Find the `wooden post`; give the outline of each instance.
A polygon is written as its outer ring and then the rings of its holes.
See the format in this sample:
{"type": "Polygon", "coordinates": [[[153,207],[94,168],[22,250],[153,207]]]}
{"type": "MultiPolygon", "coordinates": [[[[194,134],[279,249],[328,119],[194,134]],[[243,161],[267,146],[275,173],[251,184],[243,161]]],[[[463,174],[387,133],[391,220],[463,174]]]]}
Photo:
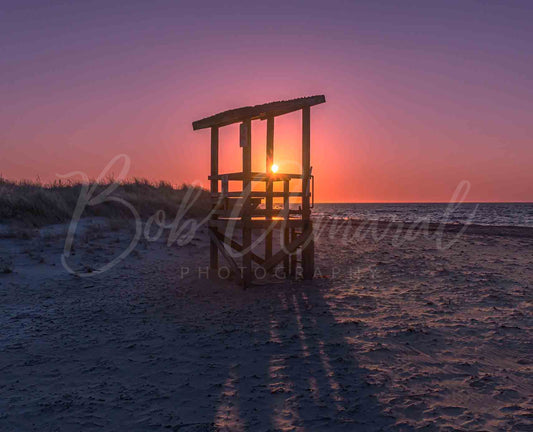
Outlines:
{"type": "MultiPolygon", "coordinates": [[[[310,106],[302,108],[302,190],[303,194],[302,201],[302,210],[303,232],[306,232],[308,228],[312,228],[310,217],[310,189],[309,191],[310,182],[310,106]]],[[[313,278],[314,272],[314,242],[312,230],[310,230],[310,237],[302,249],[302,257],[303,277],[307,280],[313,278]]]]}
{"type": "Polygon", "coordinates": [[[306,228],[303,228],[309,230],[308,238],[304,244],[304,246],[301,251],[302,257],[303,277],[305,280],[309,280],[313,279],[315,270],[314,244],[314,240],[313,223],[309,220],[306,224],[306,228]]]}
{"type": "MultiPolygon", "coordinates": [[[[269,117],[267,120],[267,129],[266,152],[266,173],[267,175],[272,173],[271,168],[273,163],[274,149],[274,117],[269,117]]],[[[266,212],[266,220],[272,220],[273,204],[273,199],[272,195],[273,189],[273,181],[267,181],[266,186],[266,198],[265,202],[266,212]]],[[[268,260],[272,256],[273,234],[274,233],[270,232],[266,234],[265,245],[265,260],[268,260]]]]}
{"type": "MultiPolygon", "coordinates": [[[[288,223],[290,215],[289,213],[290,203],[289,195],[290,189],[289,180],[284,180],[284,192],[283,196],[284,202],[284,211],[286,212],[285,221],[284,234],[283,232],[284,238],[284,247],[286,248],[290,241],[290,232],[288,223]]],[[[288,277],[290,272],[290,257],[288,254],[284,259],[284,272],[286,277],[288,277]]]]}
{"type": "MultiPolygon", "coordinates": [[[[218,158],[219,136],[219,132],[218,127],[211,127],[211,179],[210,190],[212,198],[218,194],[218,179],[216,178],[218,175],[218,158]]],[[[218,270],[218,248],[216,243],[211,238],[210,243],[210,268],[213,274],[217,274],[218,270]]],[[[217,227],[211,227],[210,229],[217,233],[217,227]]],[[[217,219],[217,216],[213,214],[210,219],[217,219]]]]}
{"type": "MultiPolygon", "coordinates": [[[[296,273],[297,263],[297,250],[291,255],[290,260],[290,275],[291,277],[295,277],[296,273]]],[[[291,242],[295,240],[296,236],[296,230],[295,228],[291,228],[291,232],[290,239],[291,242]]]]}
{"type": "MultiPolygon", "coordinates": [[[[243,202],[242,225],[243,249],[249,249],[252,242],[251,213],[251,200],[250,202],[251,186],[252,157],[251,150],[251,120],[247,120],[242,123],[241,134],[246,135],[241,137],[241,142],[243,142],[243,186],[242,188],[244,197],[243,202]]],[[[243,265],[243,282],[245,286],[252,280],[252,254],[250,249],[243,254],[242,267],[243,265]]]]}

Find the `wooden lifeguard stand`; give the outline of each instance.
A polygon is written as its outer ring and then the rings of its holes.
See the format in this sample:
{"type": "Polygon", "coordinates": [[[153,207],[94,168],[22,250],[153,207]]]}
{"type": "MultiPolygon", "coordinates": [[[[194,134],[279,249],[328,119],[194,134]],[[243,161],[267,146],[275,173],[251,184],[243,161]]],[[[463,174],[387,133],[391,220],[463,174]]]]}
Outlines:
{"type": "Polygon", "coordinates": [[[245,286],[256,277],[274,271],[277,265],[283,264],[284,277],[296,276],[299,255],[304,279],[312,279],[314,272],[314,241],[311,214],[314,179],[310,162],[310,107],[325,102],[324,94],[290,100],[269,103],[230,110],[193,122],[193,130],[211,128],[211,173],[209,177],[213,208],[208,224],[210,240],[210,269],[216,275],[219,269],[218,261],[219,253],[225,258],[236,279],[245,286]],[[273,171],[274,151],[274,118],[302,109],[302,148],[301,173],[278,173],[273,171]],[[219,128],[240,122],[240,145],[242,149],[242,172],[221,174],[218,169],[219,139],[219,128]],[[266,153],[266,172],[252,172],[252,153],[251,132],[252,120],[267,120],[266,153]],[[253,234],[260,232],[259,240],[264,239],[264,258],[252,250],[253,234]],[[235,192],[229,190],[229,182],[242,182],[242,190],[235,192]],[[280,248],[273,250],[273,239],[276,232],[280,234],[280,248]],[[291,180],[301,180],[299,190],[291,190],[291,180]],[[257,182],[266,183],[262,191],[255,191],[252,185],[257,182]],[[298,209],[290,208],[291,198],[300,199],[298,209]],[[283,198],[281,209],[275,209],[273,203],[276,198],[283,198]],[[283,191],[274,191],[276,182],[283,182],[283,191]],[[242,242],[238,243],[238,234],[242,232],[242,242]]]}

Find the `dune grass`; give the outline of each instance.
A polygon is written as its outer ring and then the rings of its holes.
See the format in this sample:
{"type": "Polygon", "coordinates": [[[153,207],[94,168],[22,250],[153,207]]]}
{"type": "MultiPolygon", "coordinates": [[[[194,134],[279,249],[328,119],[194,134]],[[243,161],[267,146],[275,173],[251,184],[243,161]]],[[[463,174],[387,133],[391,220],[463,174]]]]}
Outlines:
{"type": "MultiPolygon", "coordinates": [[[[0,223],[14,223],[37,227],[49,224],[65,222],[71,219],[82,188],[82,183],[58,181],[46,184],[40,182],[24,181],[11,181],[0,177],[0,223]]],[[[207,190],[184,184],[177,188],[166,182],[151,182],[145,179],[134,178],[117,184],[117,188],[110,196],[123,199],[132,205],[143,219],[153,215],[156,211],[161,210],[165,211],[167,218],[174,218],[188,191],[193,192],[193,197],[198,193],[199,197],[187,212],[186,217],[199,217],[208,213],[210,208],[209,195],[207,190]]],[[[116,219],[131,218],[132,214],[124,205],[114,201],[109,201],[101,204],[86,207],[82,217],[107,217],[116,219]]],[[[109,180],[104,183],[91,183],[90,186],[96,186],[94,197],[110,186],[113,180],[109,180]]]]}

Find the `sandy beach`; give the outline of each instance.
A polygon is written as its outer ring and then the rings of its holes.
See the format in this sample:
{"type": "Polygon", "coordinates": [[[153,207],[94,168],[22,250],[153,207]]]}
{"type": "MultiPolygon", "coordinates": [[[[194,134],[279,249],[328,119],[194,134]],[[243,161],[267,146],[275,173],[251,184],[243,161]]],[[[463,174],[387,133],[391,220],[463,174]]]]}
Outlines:
{"type": "Polygon", "coordinates": [[[43,1],[3,0],[0,7],[0,343],[0,432],[411,432],[533,432],[533,1],[466,1],[462,0],[362,1],[43,1]]]}
{"type": "MultiPolygon", "coordinates": [[[[54,226],[23,238],[5,236],[0,241],[4,274],[0,274],[1,321],[0,358],[0,429],[4,431],[155,430],[196,431],[250,431],[505,430],[532,430],[532,321],[533,241],[530,229],[524,228],[521,235],[467,232],[448,250],[439,250],[433,240],[420,237],[397,246],[389,233],[378,242],[369,237],[344,244],[324,236],[317,241],[317,265],[322,275],[311,282],[278,282],[241,289],[228,280],[209,281],[203,272],[208,263],[208,238],[203,227],[188,246],[167,246],[165,237],[155,242],[141,241],[125,260],[104,274],[82,278],[67,274],[60,261],[65,239],[64,226],[54,226]]],[[[111,226],[105,221],[90,222],[76,241],[70,263],[79,270],[95,269],[126,248],[133,231],[111,226]]]]}

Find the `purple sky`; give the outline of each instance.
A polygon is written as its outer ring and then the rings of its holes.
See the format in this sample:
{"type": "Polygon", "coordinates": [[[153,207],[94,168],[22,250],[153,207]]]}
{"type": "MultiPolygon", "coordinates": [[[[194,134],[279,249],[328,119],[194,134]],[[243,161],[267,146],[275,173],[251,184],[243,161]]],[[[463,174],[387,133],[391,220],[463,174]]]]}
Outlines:
{"type": "MultiPolygon", "coordinates": [[[[533,1],[463,1],[274,2],[114,2],[0,2],[0,173],[5,177],[53,180],[57,174],[80,169],[95,177],[115,154],[126,153],[133,160],[130,175],[167,180],[176,183],[200,180],[207,186],[209,155],[209,131],[192,132],[191,122],[220,111],[246,105],[323,93],[328,102],[312,109],[312,161],[319,201],[448,201],[460,180],[472,183],[468,201],[533,201],[533,47],[533,1]]],[[[297,155],[288,144],[296,146],[300,131],[300,117],[292,115],[276,123],[276,155],[282,172],[297,155]]],[[[222,168],[238,168],[239,151],[236,126],[222,132],[222,168]]],[[[264,154],[258,150],[254,155],[254,169],[264,169],[264,154]]],[[[255,141],[264,141],[264,124],[255,121],[255,141]]]]}

